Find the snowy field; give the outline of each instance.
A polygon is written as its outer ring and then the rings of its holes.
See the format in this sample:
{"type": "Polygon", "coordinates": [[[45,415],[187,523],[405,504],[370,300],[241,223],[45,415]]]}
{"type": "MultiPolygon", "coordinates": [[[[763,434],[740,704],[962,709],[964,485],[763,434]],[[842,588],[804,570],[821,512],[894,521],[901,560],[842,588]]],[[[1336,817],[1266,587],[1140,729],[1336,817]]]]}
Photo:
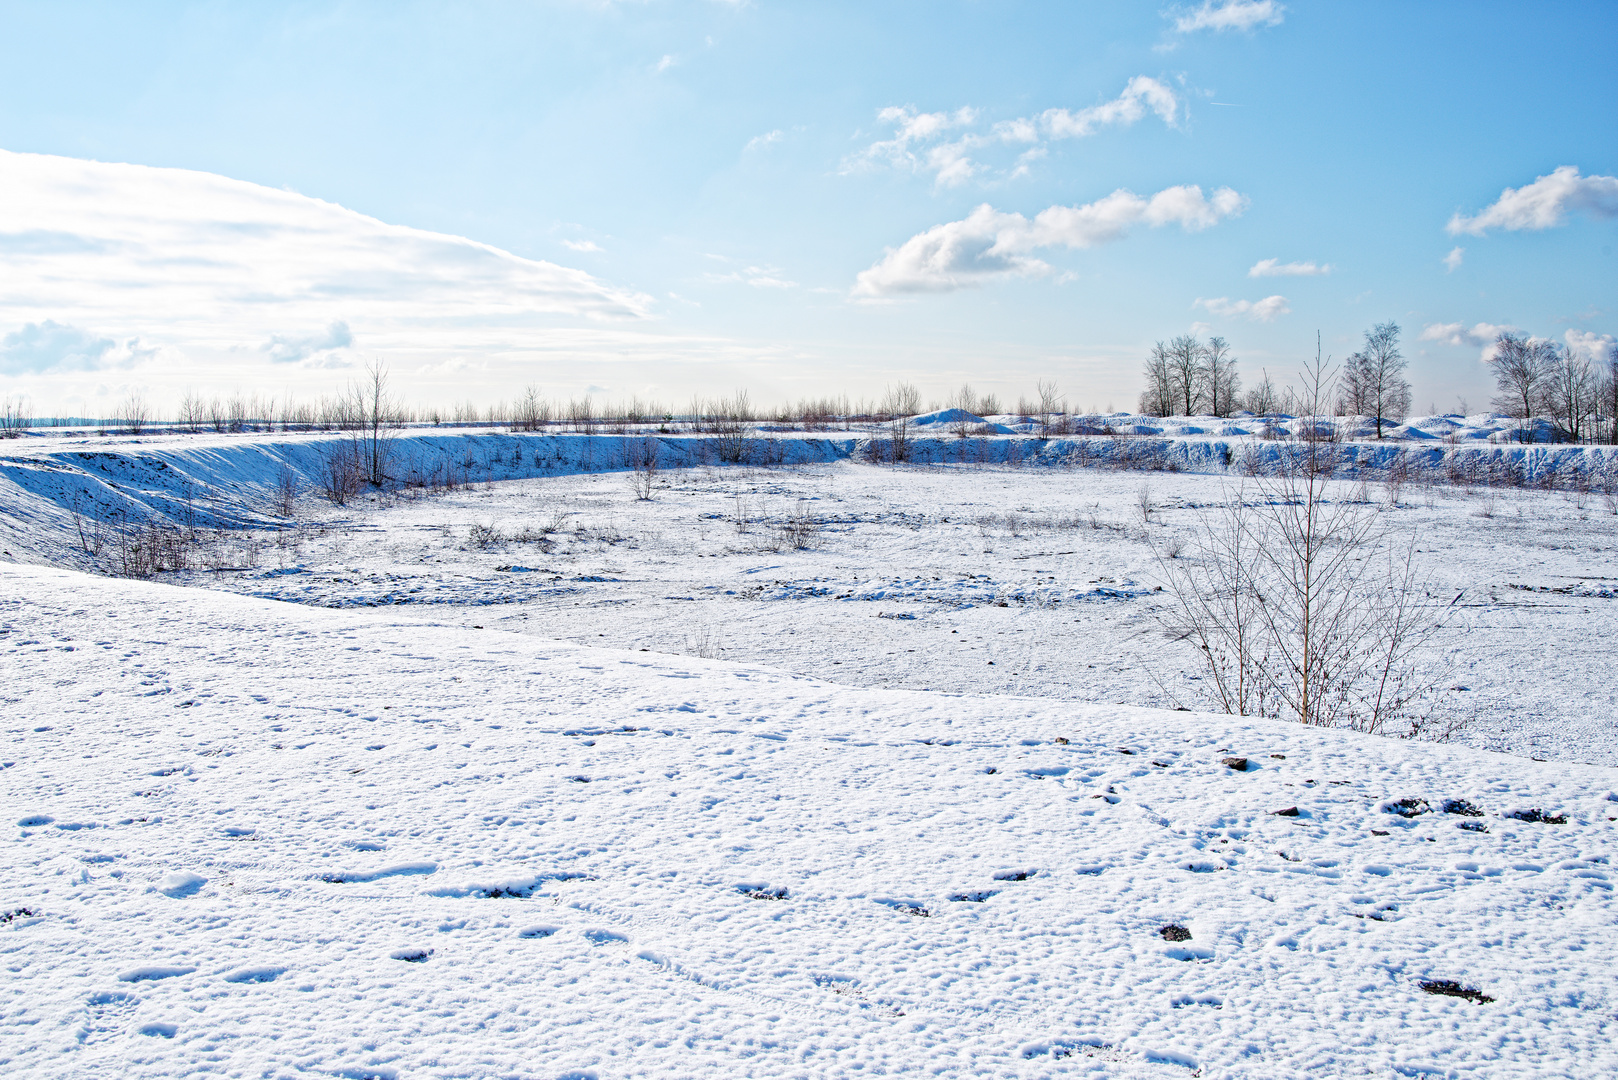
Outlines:
{"type": "MultiPolygon", "coordinates": [[[[411,463],[436,453],[468,464],[455,490],[334,505],[313,496],[320,437],[19,440],[0,449],[0,630],[7,722],[0,797],[14,833],[0,861],[1,1066],[22,1076],[625,1077],[629,1076],[1604,1077],[1618,1074],[1612,882],[1618,797],[1618,701],[1607,646],[1618,627],[1618,521],[1598,493],[1379,480],[1349,468],[1332,497],[1375,504],[1393,540],[1412,536],[1447,675],[1442,709],[1470,725],[1441,746],[1174,709],[1207,709],[1193,654],[1163,630],[1162,562],[1206,515],[1256,489],[1237,469],[1177,472],[1267,444],[1248,433],[1177,430],[1167,472],[1093,467],[1109,438],[931,466],[873,466],[848,435],[784,439],[774,467],[697,465],[660,471],[646,501],[589,441],[483,435],[402,439],[411,463]],[[159,584],[91,576],[82,534],[97,505],[228,527],[159,584]],[[300,478],[294,520],[270,512],[280,469],[300,478]]],[[[1520,464],[1565,468],[1584,448],[1512,447],[1520,464]]],[[[1480,456],[1508,453],[1475,424],[1480,456]]]]}
{"type": "Polygon", "coordinates": [[[1614,771],[1225,717],[1027,699],[849,688],[764,667],[597,648],[433,620],[448,609],[333,610],[9,566],[2,601],[7,708],[4,982],[0,1060],[13,1076],[663,1077],[692,1076],[1522,1077],[1614,1075],[1614,771]]]}

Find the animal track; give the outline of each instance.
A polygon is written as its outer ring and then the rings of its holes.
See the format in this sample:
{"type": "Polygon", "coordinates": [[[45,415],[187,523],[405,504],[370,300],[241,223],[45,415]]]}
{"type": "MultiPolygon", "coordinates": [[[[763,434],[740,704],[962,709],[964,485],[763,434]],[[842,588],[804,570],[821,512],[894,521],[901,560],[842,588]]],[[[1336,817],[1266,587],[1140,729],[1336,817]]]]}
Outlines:
{"type": "Polygon", "coordinates": [[[981,903],[998,894],[996,890],[980,890],[980,891],[951,894],[948,898],[951,902],[962,902],[981,903]]]}
{"type": "Polygon", "coordinates": [[[397,950],[390,954],[390,958],[410,963],[422,963],[427,961],[433,954],[435,950],[430,948],[424,949],[415,948],[397,950]]]}

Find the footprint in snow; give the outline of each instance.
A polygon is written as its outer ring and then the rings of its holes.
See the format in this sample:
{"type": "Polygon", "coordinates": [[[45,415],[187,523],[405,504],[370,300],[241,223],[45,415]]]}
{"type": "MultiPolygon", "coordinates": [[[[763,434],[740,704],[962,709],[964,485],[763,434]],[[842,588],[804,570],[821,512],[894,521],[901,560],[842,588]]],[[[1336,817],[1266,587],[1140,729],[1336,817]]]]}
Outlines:
{"type": "Polygon", "coordinates": [[[749,883],[740,883],[735,886],[736,890],[749,898],[761,900],[783,900],[788,898],[790,892],[784,887],[772,887],[765,883],[753,882],[749,883]]]}
{"type": "Polygon", "coordinates": [[[628,936],[609,930],[596,928],[587,930],[582,935],[596,946],[606,946],[622,944],[627,944],[629,940],[628,936]]]}
{"type": "Polygon", "coordinates": [[[551,937],[559,931],[560,927],[552,925],[537,925],[520,929],[516,936],[522,939],[541,939],[551,937]]]}
{"type": "Polygon", "coordinates": [[[435,950],[431,948],[407,948],[394,951],[390,954],[390,958],[410,963],[424,963],[432,956],[435,950]]]}
{"type": "Polygon", "coordinates": [[[250,966],[238,968],[226,973],[222,980],[228,983],[239,984],[267,983],[273,981],[286,971],[285,967],[269,966],[250,966]]]}
{"type": "Polygon", "coordinates": [[[888,898],[875,898],[875,902],[911,917],[924,918],[931,917],[932,913],[926,906],[913,900],[888,898]]]}
{"type": "Polygon", "coordinates": [[[206,879],[194,873],[186,871],[175,871],[162,878],[154,887],[156,891],[175,899],[190,897],[196,894],[206,883],[206,879]]]}

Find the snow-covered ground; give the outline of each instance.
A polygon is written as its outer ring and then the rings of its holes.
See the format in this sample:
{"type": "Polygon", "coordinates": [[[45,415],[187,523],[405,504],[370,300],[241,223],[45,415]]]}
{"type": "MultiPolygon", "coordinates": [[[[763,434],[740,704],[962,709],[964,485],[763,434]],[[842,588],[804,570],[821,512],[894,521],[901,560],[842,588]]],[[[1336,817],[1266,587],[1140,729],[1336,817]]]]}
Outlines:
{"type": "Polygon", "coordinates": [[[1614,770],[1218,716],[1016,698],[853,688],[762,667],[571,644],[437,620],[453,609],[331,610],[13,565],[0,572],[8,747],[0,776],[12,831],[4,846],[0,1064],[12,1076],[662,1077],[692,1076],[1603,1077],[1614,1071],[1614,770]]]}
{"type": "MultiPolygon", "coordinates": [[[[1166,708],[1206,708],[1193,655],[1163,631],[1160,561],[1209,513],[1255,489],[1224,451],[1285,446],[1249,433],[1165,432],[1172,472],[1098,468],[1145,439],[932,438],[915,466],[873,466],[860,434],[791,435],[765,447],[772,467],[713,464],[712,441],[664,439],[650,501],[634,498],[620,440],[440,432],[400,437],[398,468],[459,471],[456,490],[331,505],[312,493],[327,435],[15,440],[0,449],[0,632],[7,722],[0,804],[14,832],[0,859],[0,1063],[10,1075],[456,1077],[783,1076],[1614,1076],[1613,875],[1618,793],[1618,702],[1607,647],[1618,624],[1617,520],[1601,494],[1413,482],[1391,490],[1351,442],[1333,498],[1372,501],[1395,543],[1414,534],[1453,716],[1473,721],[1452,744],[1414,743],[1166,708]],[[195,567],[146,584],[72,572],[108,564],[82,541],[98,514],[202,528],[195,567]],[[271,513],[284,469],[300,483],[294,522],[271,513]]],[[[1604,466],[1604,450],[1487,445],[1472,454],[1526,471],[1604,466]]]]}

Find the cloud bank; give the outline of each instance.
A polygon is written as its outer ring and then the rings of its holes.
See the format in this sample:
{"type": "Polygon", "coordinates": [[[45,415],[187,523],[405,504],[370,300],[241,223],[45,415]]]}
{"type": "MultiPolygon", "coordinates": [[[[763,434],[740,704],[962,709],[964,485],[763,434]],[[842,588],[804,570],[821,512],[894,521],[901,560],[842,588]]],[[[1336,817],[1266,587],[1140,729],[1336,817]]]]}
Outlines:
{"type": "Polygon", "coordinates": [[[1138,224],[1153,227],[1177,224],[1189,232],[1200,231],[1244,210],[1249,200],[1228,187],[1219,188],[1207,199],[1198,185],[1183,185],[1162,190],[1148,199],[1122,188],[1097,201],[1075,207],[1051,206],[1030,220],[1018,213],[1001,213],[985,202],[962,220],[938,225],[913,237],[856,277],[855,296],[878,298],[907,294],[948,292],[1006,276],[1029,276],[1051,272],[1051,267],[1031,254],[1042,248],[1082,249],[1117,240],[1138,224]]]}
{"type": "Polygon", "coordinates": [[[1516,189],[1506,188],[1496,202],[1472,217],[1456,212],[1445,228],[1450,235],[1468,234],[1482,237],[1488,229],[1537,231],[1563,225],[1569,211],[1581,211],[1596,219],[1618,217],[1618,176],[1580,176],[1577,166],[1561,166],[1548,175],[1539,177],[1532,183],[1516,189]]]}
{"type": "Polygon", "coordinates": [[[604,284],[585,272],[519,256],[466,238],[389,224],[328,202],[207,173],[0,151],[0,331],[22,326],[4,336],[5,363],[34,370],[112,367],[160,346],[222,354],[245,349],[277,364],[298,363],[352,347],[356,340],[405,336],[423,347],[456,347],[481,326],[529,321],[637,319],[648,312],[646,298],[604,284]]]}

